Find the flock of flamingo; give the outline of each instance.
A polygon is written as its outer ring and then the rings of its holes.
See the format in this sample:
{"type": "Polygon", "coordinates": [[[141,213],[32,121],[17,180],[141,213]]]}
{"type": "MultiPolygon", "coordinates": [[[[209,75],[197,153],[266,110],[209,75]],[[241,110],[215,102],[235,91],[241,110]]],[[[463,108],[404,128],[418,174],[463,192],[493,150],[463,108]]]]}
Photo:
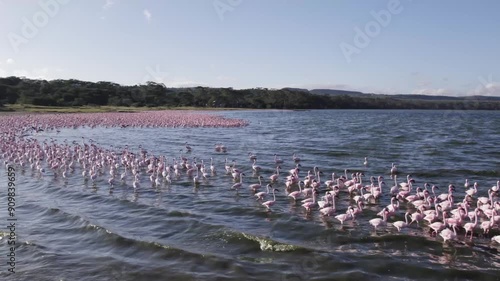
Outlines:
{"type": "MultiPolygon", "coordinates": [[[[302,170],[301,159],[294,153],[288,161],[274,155],[274,173],[268,177],[261,175],[270,169],[257,164],[257,155],[248,152],[249,167],[244,169],[236,166],[236,162],[225,159],[224,168],[217,168],[211,156],[209,165],[196,157],[189,159],[182,155],[172,158],[150,155],[143,147],[136,153],[126,146],[118,151],[100,147],[91,140],[76,142],[40,141],[30,136],[45,131],[58,130],[62,128],[93,127],[237,127],[249,125],[245,120],[223,118],[215,115],[181,111],[153,111],[136,113],[64,114],[8,114],[0,116],[0,156],[6,168],[11,165],[35,171],[41,175],[67,177],[79,175],[85,180],[95,182],[104,178],[111,187],[132,180],[131,188],[136,189],[167,186],[176,181],[188,179],[196,188],[219,174],[233,180],[227,187],[236,192],[250,192],[262,206],[263,210],[271,211],[278,201],[287,201],[304,209],[307,214],[317,213],[324,217],[333,217],[342,225],[348,221],[357,222],[357,218],[366,217],[366,206],[379,208],[378,216],[367,221],[376,230],[392,225],[398,232],[409,227],[428,228],[431,236],[440,236],[445,242],[459,239],[462,231],[465,240],[489,236],[490,230],[500,226],[500,203],[499,199],[500,181],[486,189],[488,196],[478,196],[478,182],[471,183],[466,179],[463,186],[450,185],[445,188],[425,183],[418,187],[412,175],[407,175],[404,181],[398,182],[398,168],[394,163],[388,170],[391,180],[391,187],[387,187],[383,175],[367,177],[361,172],[349,173],[345,169],[341,175],[333,174],[323,182],[324,172],[316,166],[305,174],[302,170]],[[391,198],[388,206],[380,206],[381,197],[391,198]],[[282,167],[288,162],[294,165],[290,170],[282,173],[282,167]],[[286,196],[276,192],[279,185],[286,189],[286,196]],[[247,184],[243,178],[249,178],[255,182],[247,184]],[[146,176],[150,184],[143,184],[146,176]],[[459,198],[458,194],[464,194],[464,198],[459,198]],[[401,217],[405,220],[395,220],[401,217]]],[[[214,152],[225,153],[229,149],[221,143],[216,143],[214,152]]],[[[186,141],[182,150],[190,153],[193,149],[186,141]]],[[[495,235],[490,239],[500,244],[500,235],[495,235]]],[[[369,162],[366,157],[362,163],[367,167],[369,162]]]]}

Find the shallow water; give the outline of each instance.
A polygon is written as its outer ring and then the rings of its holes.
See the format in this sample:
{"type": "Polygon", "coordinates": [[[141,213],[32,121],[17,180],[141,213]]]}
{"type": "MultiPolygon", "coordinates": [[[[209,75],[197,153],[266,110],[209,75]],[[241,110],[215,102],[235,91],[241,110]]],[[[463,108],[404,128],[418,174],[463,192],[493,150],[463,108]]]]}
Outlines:
{"type": "MultiPolygon", "coordinates": [[[[465,179],[479,184],[478,196],[487,196],[487,190],[500,179],[500,112],[456,111],[419,111],[319,110],[315,111],[234,111],[210,113],[249,120],[249,126],[237,128],[82,128],[38,133],[35,137],[41,140],[53,138],[59,141],[79,141],[93,139],[98,145],[118,151],[128,144],[130,149],[138,150],[140,144],[149,154],[166,155],[170,160],[181,155],[191,158],[203,159],[206,165],[213,159],[219,173],[203,182],[196,189],[184,173],[170,184],[155,188],[150,186],[148,177],[143,175],[141,188],[134,192],[130,180],[111,189],[104,175],[95,182],[83,180],[79,166],[66,180],[49,174],[42,176],[28,168],[17,170],[18,240],[22,245],[17,248],[17,273],[7,277],[4,265],[0,277],[15,280],[341,280],[358,280],[363,277],[372,280],[500,280],[500,246],[481,234],[469,243],[459,231],[458,241],[444,244],[441,237],[430,237],[426,223],[404,229],[399,233],[390,225],[375,232],[367,221],[391,201],[387,191],[394,184],[389,174],[391,163],[397,164],[400,172],[398,181],[402,182],[409,173],[420,187],[426,182],[440,186],[442,193],[450,183],[457,187],[456,201],[463,199],[465,179]],[[334,218],[322,218],[317,210],[309,214],[298,204],[287,198],[283,179],[288,170],[295,166],[290,156],[295,152],[302,159],[301,178],[316,165],[323,173],[321,181],[329,179],[331,173],[343,174],[345,169],[364,172],[366,181],[372,176],[384,175],[386,184],[384,196],[376,203],[367,206],[356,222],[348,222],[342,226],[334,218]],[[274,170],[274,153],[284,160],[274,206],[271,213],[265,210],[246,187],[237,192],[229,189],[234,182],[224,171],[224,159],[235,160],[237,167],[245,172],[244,185],[259,182],[251,169],[248,152],[256,153],[266,183],[274,170]],[[228,149],[227,153],[214,152],[215,143],[224,143],[228,149]],[[193,148],[191,153],[179,152],[187,140],[193,148]],[[368,167],[363,166],[364,157],[368,157],[368,167]]],[[[341,193],[337,201],[337,213],[344,212],[352,201],[347,193],[341,193]]],[[[387,221],[401,220],[407,208],[403,202],[397,217],[387,221]]],[[[5,167],[1,167],[0,186],[6,186],[5,167]]],[[[6,194],[1,192],[0,201],[6,210],[6,194]]],[[[6,211],[1,211],[0,220],[6,222],[6,211]]],[[[2,250],[7,248],[6,239],[1,239],[2,250]]],[[[499,235],[498,228],[491,233],[499,235]]]]}

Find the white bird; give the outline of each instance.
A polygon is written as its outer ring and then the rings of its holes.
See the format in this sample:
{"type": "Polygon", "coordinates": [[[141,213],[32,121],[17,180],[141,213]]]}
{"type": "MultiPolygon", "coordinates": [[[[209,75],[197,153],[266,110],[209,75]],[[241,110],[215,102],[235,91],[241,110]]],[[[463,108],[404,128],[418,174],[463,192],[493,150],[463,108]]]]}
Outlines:
{"type": "Polygon", "coordinates": [[[383,211],[383,218],[375,218],[370,220],[369,222],[373,227],[374,225],[375,232],[379,226],[383,226],[386,225],[387,215],[387,211],[389,211],[385,208],[383,211]]]}
{"type": "Polygon", "coordinates": [[[280,191],[277,189],[273,189],[272,194],[273,192],[273,200],[270,200],[263,203],[262,202],[263,207],[264,205],[269,211],[270,209],[275,203],[276,202],[275,191],[280,191]]]}
{"type": "Polygon", "coordinates": [[[493,236],[491,240],[494,242],[496,242],[500,244],[500,235],[495,235],[497,236],[493,236]]]}
{"type": "Polygon", "coordinates": [[[266,189],[267,187],[267,192],[265,191],[259,192],[254,195],[258,198],[255,200],[263,200],[265,195],[270,193],[269,192],[270,188],[272,188],[272,185],[271,184],[267,184],[266,189]]]}
{"type": "Polygon", "coordinates": [[[456,237],[456,230],[454,226],[453,228],[453,232],[448,228],[443,229],[439,234],[444,240],[444,243],[449,240],[454,240],[456,237]]]}
{"type": "Polygon", "coordinates": [[[399,232],[400,232],[402,228],[408,226],[408,216],[410,215],[409,212],[406,212],[405,215],[405,221],[397,221],[392,223],[394,227],[396,227],[398,231],[399,232]]]}

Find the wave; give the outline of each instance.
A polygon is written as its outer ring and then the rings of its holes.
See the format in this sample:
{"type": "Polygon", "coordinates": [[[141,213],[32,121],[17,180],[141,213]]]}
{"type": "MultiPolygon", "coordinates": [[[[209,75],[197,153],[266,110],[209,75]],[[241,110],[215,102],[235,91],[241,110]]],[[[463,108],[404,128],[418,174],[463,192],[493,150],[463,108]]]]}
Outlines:
{"type": "Polygon", "coordinates": [[[249,244],[252,248],[254,245],[259,247],[260,251],[281,252],[311,252],[311,250],[304,247],[276,241],[268,237],[252,234],[230,230],[226,230],[220,231],[215,234],[215,236],[219,236],[224,238],[228,243],[233,244],[249,244]]]}

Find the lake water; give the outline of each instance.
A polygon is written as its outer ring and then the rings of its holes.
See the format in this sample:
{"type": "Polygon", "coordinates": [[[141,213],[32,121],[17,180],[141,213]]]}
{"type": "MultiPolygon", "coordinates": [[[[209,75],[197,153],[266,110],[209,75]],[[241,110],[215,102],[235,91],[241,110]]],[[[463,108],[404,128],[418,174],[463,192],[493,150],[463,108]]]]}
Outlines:
{"type": "MultiPolygon", "coordinates": [[[[374,231],[368,221],[390,202],[389,188],[394,185],[389,173],[392,162],[398,166],[400,183],[410,174],[421,188],[425,182],[441,187],[438,193],[446,192],[449,184],[456,185],[455,203],[463,200],[465,179],[479,184],[477,196],[488,196],[487,192],[500,178],[500,112],[456,111],[424,111],[315,110],[311,111],[233,111],[208,113],[249,120],[249,126],[234,128],[83,128],[41,132],[33,136],[40,140],[55,138],[59,143],[92,139],[99,146],[119,151],[126,145],[132,150],[139,151],[139,145],[155,156],[166,155],[170,160],[181,155],[209,165],[211,157],[219,173],[195,187],[185,172],[170,184],[152,187],[145,171],[141,178],[141,187],[134,191],[131,179],[110,188],[107,174],[98,178],[96,182],[84,181],[79,165],[66,179],[48,174],[43,176],[27,167],[17,169],[17,229],[18,241],[16,274],[7,276],[5,266],[6,239],[0,240],[2,251],[0,279],[6,280],[130,280],[362,280],[500,280],[500,245],[491,242],[491,236],[500,234],[497,227],[486,238],[478,228],[472,243],[463,238],[464,230],[459,231],[457,241],[444,244],[441,236],[431,237],[426,222],[403,229],[400,233],[390,225],[374,231]],[[286,196],[284,177],[295,164],[291,159],[294,152],[301,158],[301,179],[316,165],[323,173],[321,181],[328,180],[332,172],[342,175],[362,170],[365,182],[372,176],[383,176],[387,184],[382,197],[374,204],[367,205],[355,222],[349,221],[342,226],[334,217],[323,218],[316,209],[308,215],[303,207],[286,196]],[[274,153],[284,160],[276,194],[276,203],[269,213],[246,186],[259,181],[252,171],[248,152],[256,153],[266,184],[275,169],[274,153]],[[235,183],[230,175],[224,174],[224,158],[235,161],[238,168],[245,172],[244,187],[238,192],[229,188],[235,183]],[[221,142],[228,148],[226,153],[216,152],[213,146],[221,142]],[[181,151],[186,141],[192,146],[192,152],[181,151]],[[363,165],[364,157],[368,157],[368,166],[363,165]]],[[[341,192],[337,200],[337,214],[343,213],[352,202],[347,192],[341,192]]],[[[6,221],[6,194],[2,191],[0,219],[6,221]]],[[[389,222],[402,219],[408,205],[403,202],[395,218],[388,218],[389,222]]],[[[0,186],[8,185],[3,164],[0,186]]],[[[324,184],[319,195],[324,195],[324,184]]]]}

